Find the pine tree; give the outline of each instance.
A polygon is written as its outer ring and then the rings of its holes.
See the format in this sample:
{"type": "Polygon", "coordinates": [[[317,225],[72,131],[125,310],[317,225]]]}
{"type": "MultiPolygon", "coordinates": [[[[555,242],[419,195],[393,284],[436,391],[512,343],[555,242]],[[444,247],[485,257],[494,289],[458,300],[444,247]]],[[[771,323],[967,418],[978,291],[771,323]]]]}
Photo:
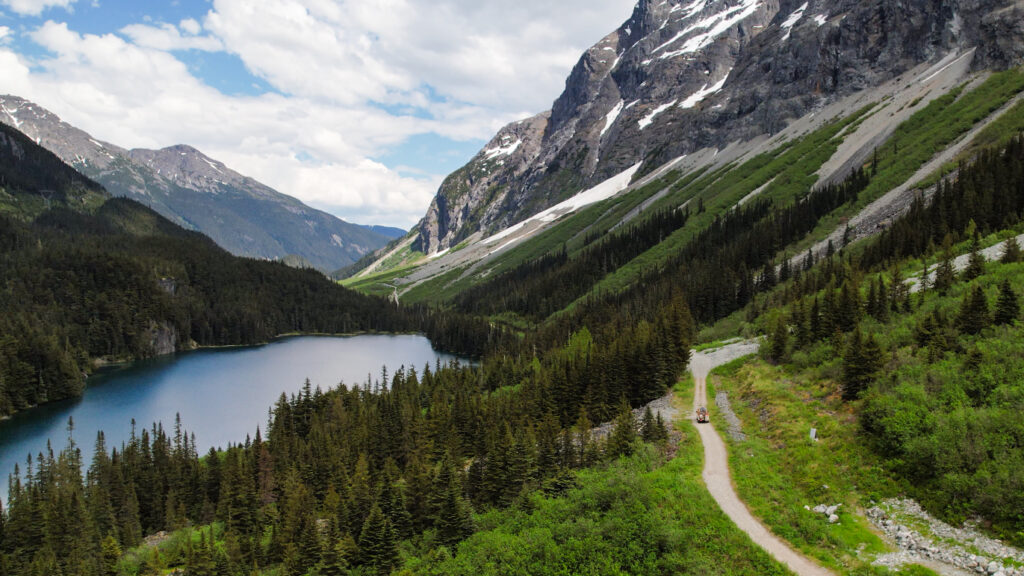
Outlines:
{"type": "Polygon", "coordinates": [[[948,290],[952,285],[955,280],[955,271],[953,267],[953,257],[948,249],[943,252],[943,256],[938,266],[934,282],[934,287],[940,294],[945,295],[948,290]]]}
{"type": "Polygon", "coordinates": [[[861,315],[862,307],[859,288],[852,282],[848,281],[843,283],[840,293],[839,303],[836,312],[836,320],[837,328],[844,333],[854,329],[859,320],[861,315]]]}
{"type": "Polygon", "coordinates": [[[348,572],[349,564],[342,553],[340,542],[328,542],[324,549],[321,562],[318,566],[318,573],[322,576],[345,576],[348,572]]]}
{"type": "Polygon", "coordinates": [[[962,304],[958,321],[959,326],[962,331],[967,334],[978,334],[991,323],[990,311],[986,296],[981,286],[975,285],[971,289],[966,295],[962,304]]]}
{"type": "Polygon", "coordinates": [[[102,573],[105,576],[117,576],[118,572],[117,564],[121,557],[122,553],[122,549],[112,534],[108,534],[101,543],[102,573]]]}
{"type": "Polygon", "coordinates": [[[388,544],[385,540],[385,526],[387,522],[379,506],[374,503],[361,529],[358,543],[360,552],[360,563],[377,568],[387,555],[385,548],[388,544]]]}
{"type": "Polygon", "coordinates": [[[855,400],[873,379],[882,366],[883,358],[883,353],[873,334],[865,338],[858,325],[850,336],[843,358],[843,384],[842,395],[846,401],[855,400]]]}
{"type": "Polygon", "coordinates": [[[783,362],[787,355],[789,335],[789,331],[787,323],[781,317],[776,319],[774,327],[770,335],[769,342],[769,354],[772,361],[777,364],[783,362]]]}
{"type": "Polygon", "coordinates": [[[655,422],[655,429],[654,438],[655,442],[666,442],[669,438],[669,432],[660,412],[656,415],[655,422]]]}
{"type": "Polygon", "coordinates": [[[607,446],[607,452],[610,457],[614,458],[619,456],[632,454],[633,448],[633,444],[636,440],[636,426],[635,419],[629,405],[623,397],[619,407],[619,413],[615,420],[613,429],[608,439],[607,446]]]}
{"type": "Polygon", "coordinates": [[[985,260],[980,251],[980,237],[976,231],[972,240],[971,249],[968,266],[964,271],[964,279],[970,281],[975,279],[984,274],[985,268],[985,260]]]}
{"type": "Polygon", "coordinates": [[[649,406],[645,408],[641,423],[641,437],[644,442],[654,442],[657,438],[657,433],[655,419],[649,406]]]}
{"type": "Polygon", "coordinates": [[[1020,315],[1020,308],[1019,297],[1008,280],[1004,280],[1000,287],[1000,291],[996,307],[994,321],[998,325],[1010,324],[1016,321],[1020,315]]]}
{"type": "Polygon", "coordinates": [[[1007,239],[1004,245],[1003,253],[1001,259],[1001,263],[1015,263],[1021,261],[1021,249],[1015,237],[1007,239]]]}

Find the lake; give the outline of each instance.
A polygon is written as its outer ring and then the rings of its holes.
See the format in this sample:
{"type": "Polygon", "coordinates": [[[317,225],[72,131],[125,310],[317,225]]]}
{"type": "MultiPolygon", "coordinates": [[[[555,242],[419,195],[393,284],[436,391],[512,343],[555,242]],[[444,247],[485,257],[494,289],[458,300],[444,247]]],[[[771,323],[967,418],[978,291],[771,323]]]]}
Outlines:
{"type": "Polygon", "coordinates": [[[302,388],[306,379],[326,390],[343,382],[350,386],[365,384],[369,376],[378,381],[385,365],[390,374],[402,366],[422,372],[424,366],[452,360],[456,357],[434,351],[428,338],[415,335],[360,335],[351,337],[307,336],[284,338],[262,346],[200,350],[134,363],[126,367],[104,370],[90,377],[83,398],[58,402],[21,412],[0,425],[0,500],[7,501],[7,478],[18,462],[24,474],[26,455],[44,452],[49,439],[56,453],[66,445],[68,418],[74,418],[74,440],[82,448],[84,461],[88,465],[98,429],[105,432],[108,449],[128,441],[133,418],[139,430],[160,421],[168,431],[172,430],[176,412],[181,414],[183,428],[195,435],[200,456],[211,447],[243,442],[246,436],[266,428],[268,410],[283,392],[293,394],[302,388]]]}

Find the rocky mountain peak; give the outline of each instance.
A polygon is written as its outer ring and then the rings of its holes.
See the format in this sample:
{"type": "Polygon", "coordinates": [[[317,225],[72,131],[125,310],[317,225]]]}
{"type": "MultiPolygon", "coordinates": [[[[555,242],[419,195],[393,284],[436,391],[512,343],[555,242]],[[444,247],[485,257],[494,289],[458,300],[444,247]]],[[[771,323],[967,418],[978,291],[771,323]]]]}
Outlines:
{"type": "Polygon", "coordinates": [[[228,168],[222,163],[212,159],[193,147],[179,144],[158,150],[134,149],[127,153],[131,159],[145,165],[179,185],[214,194],[220,193],[226,187],[243,187],[251,188],[256,192],[264,192],[257,183],[228,168]]]}
{"type": "Polygon", "coordinates": [[[15,128],[39,144],[41,144],[73,166],[80,167],[88,165],[98,169],[103,169],[110,165],[116,158],[126,153],[125,149],[92,138],[89,134],[72,126],[53,113],[35,103],[16,96],[6,95],[0,97],[0,122],[15,128]]]}
{"type": "Polygon", "coordinates": [[[583,53],[550,111],[526,121],[522,148],[502,148],[501,139],[524,128],[515,124],[506,127],[471,162],[444,181],[419,228],[419,248],[429,254],[451,247],[479,230],[494,233],[643,161],[642,175],[660,165],[703,148],[718,148],[779,132],[790,123],[848,95],[886,83],[918,65],[973,51],[974,69],[999,69],[1020,63],[1024,55],[1024,0],[640,0],[627,21],[583,53]],[[512,150],[503,163],[492,162],[502,150],[512,150]]]}

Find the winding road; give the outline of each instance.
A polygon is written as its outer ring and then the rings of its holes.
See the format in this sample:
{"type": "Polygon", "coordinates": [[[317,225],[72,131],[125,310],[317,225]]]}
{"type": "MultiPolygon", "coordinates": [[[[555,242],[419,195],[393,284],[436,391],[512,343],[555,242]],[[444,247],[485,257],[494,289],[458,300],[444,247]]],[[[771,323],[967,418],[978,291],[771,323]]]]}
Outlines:
{"type": "MultiPolygon", "coordinates": [[[[739,528],[749,535],[756,544],[764,549],[774,558],[800,576],[835,576],[833,572],[825,569],[793,549],[789,545],[773,534],[758,520],[752,515],[737,494],[733,486],[728,465],[728,455],[725,443],[712,424],[697,424],[694,416],[694,423],[702,440],[705,456],[702,477],[709,491],[720,507],[739,528]]],[[[758,342],[739,342],[706,353],[694,352],[691,357],[690,367],[695,383],[694,407],[707,406],[706,377],[711,370],[734,359],[756,352],[758,348],[758,342]]]]}

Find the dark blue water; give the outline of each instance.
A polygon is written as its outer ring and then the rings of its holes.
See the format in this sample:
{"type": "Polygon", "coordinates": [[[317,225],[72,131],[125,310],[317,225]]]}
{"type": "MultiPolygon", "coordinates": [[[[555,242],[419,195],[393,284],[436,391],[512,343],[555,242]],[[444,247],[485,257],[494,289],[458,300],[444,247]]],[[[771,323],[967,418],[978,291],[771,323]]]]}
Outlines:
{"type": "Polygon", "coordinates": [[[89,463],[97,431],[104,430],[108,448],[118,447],[129,438],[133,418],[140,429],[158,421],[170,432],[176,413],[180,413],[184,429],[195,434],[200,455],[211,447],[243,442],[247,434],[254,435],[257,426],[265,430],[269,409],[283,392],[299,392],[306,379],[325,390],[343,382],[349,386],[366,384],[369,375],[379,380],[383,365],[392,373],[403,365],[422,371],[425,365],[452,360],[452,356],[435,352],[426,337],[410,335],[362,335],[349,337],[295,337],[278,340],[264,346],[196,351],[133,364],[127,367],[103,371],[90,378],[83,398],[60,402],[25,411],[0,424],[0,500],[7,501],[7,479],[17,462],[24,473],[25,456],[45,451],[49,439],[56,453],[66,445],[68,418],[74,418],[74,440],[82,448],[84,461],[89,463]]]}

